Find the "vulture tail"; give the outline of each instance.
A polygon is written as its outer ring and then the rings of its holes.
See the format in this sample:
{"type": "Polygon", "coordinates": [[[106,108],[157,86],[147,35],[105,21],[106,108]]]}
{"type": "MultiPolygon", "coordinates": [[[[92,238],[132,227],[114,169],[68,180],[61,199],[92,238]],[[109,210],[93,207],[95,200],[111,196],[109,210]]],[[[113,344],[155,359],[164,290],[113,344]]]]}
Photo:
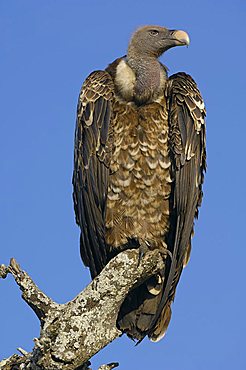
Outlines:
{"type": "Polygon", "coordinates": [[[157,341],[163,337],[171,317],[171,313],[170,304],[166,304],[157,322],[156,321],[156,315],[162,299],[164,286],[164,272],[153,276],[130,292],[124,301],[119,312],[117,322],[117,327],[122,331],[126,333],[130,338],[138,340],[138,343],[142,341],[145,336],[151,332],[151,340],[157,341]],[[156,323],[155,327],[153,332],[153,323],[156,323]]]}
{"type": "MultiPolygon", "coordinates": [[[[183,263],[177,263],[179,242],[179,233],[176,232],[175,239],[173,245],[173,249],[167,257],[165,263],[165,270],[150,278],[142,284],[130,292],[123,303],[119,312],[117,323],[119,329],[125,332],[128,336],[141,342],[143,338],[147,335],[151,341],[156,342],[163,338],[165,334],[171,318],[171,304],[174,299],[177,284],[179,280],[183,267],[183,263]]],[[[179,229],[180,218],[178,216],[176,227],[178,231],[179,229]]]]}

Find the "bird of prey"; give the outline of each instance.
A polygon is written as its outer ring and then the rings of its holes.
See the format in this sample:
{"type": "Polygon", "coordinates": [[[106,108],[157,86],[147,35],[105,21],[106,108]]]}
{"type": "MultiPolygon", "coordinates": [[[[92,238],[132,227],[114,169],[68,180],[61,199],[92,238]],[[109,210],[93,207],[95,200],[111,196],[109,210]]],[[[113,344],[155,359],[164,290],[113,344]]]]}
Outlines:
{"type": "Polygon", "coordinates": [[[130,292],[123,303],[118,315],[117,326],[131,338],[140,341],[147,335],[153,341],[158,341],[164,336],[171,317],[171,306],[182,270],[189,260],[193,230],[194,218],[198,216],[198,211],[202,198],[202,186],[206,163],[205,140],[205,110],[203,100],[195,82],[188,74],[181,72],[168,77],[167,68],[157,59],[170,48],[189,44],[189,37],[186,32],[179,30],[171,30],[158,26],[145,26],[136,30],[129,43],[127,55],[117,59],[105,69],[92,72],[85,80],[79,96],[75,137],[73,184],[73,196],[76,220],[81,229],[80,242],[81,255],[84,264],[90,268],[92,278],[98,275],[111,258],[125,249],[139,248],[140,254],[147,250],[158,249],[163,259],[165,268],[130,292]]]}

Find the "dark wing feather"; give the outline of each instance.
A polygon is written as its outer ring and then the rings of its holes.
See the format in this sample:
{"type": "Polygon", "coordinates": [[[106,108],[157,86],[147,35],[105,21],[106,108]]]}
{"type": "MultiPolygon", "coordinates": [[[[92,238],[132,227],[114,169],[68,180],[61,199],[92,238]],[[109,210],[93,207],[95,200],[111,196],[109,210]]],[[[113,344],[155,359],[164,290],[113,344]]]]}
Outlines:
{"type": "Polygon", "coordinates": [[[168,96],[169,116],[170,138],[170,142],[173,161],[173,166],[172,168],[174,180],[174,210],[176,215],[179,219],[179,226],[176,230],[176,238],[179,245],[178,252],[179,259],[182,259],[190,240],[193,227],[194,217],[198,215],[198,207],[200,206],[202,197],[202,186],[206,164],[205,120],[205,110],[203,100],[194,80],[188,75],[184,73],[179,73],[169,77],[168,96]]]}
{"type": "Polygon", "coordinates": [[[76,221],[81,229],[80,244],[81,256],[85,265],[90,267],[92,277],[96,276],[106,264],[107,260],[104,232],[106,201],[108,182],[109,164],[111,153],[111,142],[109,133],[111,112],[111,102],[113,97],[114,89],[112,79],[108,73],[104,71],[96,71],[89,75],[82,87],[79,98],[77,110],[77,117],[75,137],[73,185],[73,196],[76,221]]]}
{"type": "Polygon", "coordinates": [[[202,98],[194,80],[188,75],[184,73],[177,73],[169,78],[166,92],[168,108],[170,151],[172,162],[172,171],[173,185],[172,196],[173,202],[172,206],[170,239],[168,244],[171,246],[170,255],[168,259],[165,272],[166,276],[163,295],[159,310],[158,316],[166,304],[170,305],[170,302],[174,299],[175,291],[178,282],[184,265],[187,263],[189,257],[191,238],[193,234],[193,230],[194,218],[198,216],[198,207],[200,206],[202,198],[202,186],[204,174],[206,167],[205,130],[205,110],[202,98]]]}

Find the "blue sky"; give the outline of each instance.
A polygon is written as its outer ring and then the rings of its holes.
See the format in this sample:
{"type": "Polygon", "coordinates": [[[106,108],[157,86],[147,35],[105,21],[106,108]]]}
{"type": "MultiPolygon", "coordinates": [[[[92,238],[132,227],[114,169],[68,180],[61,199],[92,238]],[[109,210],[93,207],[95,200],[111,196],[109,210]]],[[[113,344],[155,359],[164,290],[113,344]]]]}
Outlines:
{"type": "MultiPolygon", "coordinates": [[[[246,3],[242,0],[224,1],[196,0],[154,1],[36,0],[1,0],[0,5],[0,43],[1,47],[0,68],[1,134],[0,157],[1,168],[0,195],[0,263],[8,263],[10,257],[15,257],[43,291],[58,302],[63,303],[73,298],[89,281],[89,274],[80,262],[78,242],[79,231],[74,221],[71,180],[73,160],[73,141],[77,98],[83,80],[92,70],[105,68],[107,64],[125,53],[130,35],[138,25],[155,24],[188,31],[191,41],[190,48],[173,48],[160,60],[169,67],[170,73],[185,71],[192,75],[199,85],[207,106],[207,128],[208,170],[204,188],[205,196],[195,235],[191,260],[181,279],[173,308],[173,317],[165,339],[155,345],[147,340],[137,347],[125,337],[114,342],[93,359],[93,367],[106,362],[119,361],[121,370],[160,368],[168,370],[246,369],[244,334],[246,330],[245,265],[246,255],[245,230],[245,162],[246,132],[245,113],[245,33],[246,3]]],[[[12,278],[0,282],[0,358],[10,356],[18,346],[31,351],[34,338],[39,335],[39,323],[34,314],[21,298],[20,293],[12,278]]]]}

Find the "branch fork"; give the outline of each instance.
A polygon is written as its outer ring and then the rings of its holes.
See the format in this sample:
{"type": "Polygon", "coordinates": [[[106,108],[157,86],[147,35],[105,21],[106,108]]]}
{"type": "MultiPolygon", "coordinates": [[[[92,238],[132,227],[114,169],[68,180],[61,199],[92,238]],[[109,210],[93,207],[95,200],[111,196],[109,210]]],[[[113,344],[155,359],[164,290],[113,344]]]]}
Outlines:
{"type": "MultiPolygon", "coordinates": [[[[71,301],[65,304],[57,304],[40,290],[27,273],[21,269],[15,259],[11,258],[9,266],[0,265],[0,278],[5,278],[9,273],[13,276],[22,293],[22,297],[33,310],[39,319],[41,324],[40,337],[34,340],[34,348],[31,353],[21,350],[22,356],[14,355],[0,363],[0,370],[15,370],[19,369],[42,370],[82,370],[89,369],[89,359],[109,343],[123,334],[116,327],[117,314],[122,303],[129,291],[163,268],[163,262],[157,250],[146,253],[139,265],[139,250],[128,250],[121,253],[111,260],[98,276],[80,293],[71,301]]],[[[98,369],[109,370],[118,366],[117,362],[102,366],[98,369]]]]}

